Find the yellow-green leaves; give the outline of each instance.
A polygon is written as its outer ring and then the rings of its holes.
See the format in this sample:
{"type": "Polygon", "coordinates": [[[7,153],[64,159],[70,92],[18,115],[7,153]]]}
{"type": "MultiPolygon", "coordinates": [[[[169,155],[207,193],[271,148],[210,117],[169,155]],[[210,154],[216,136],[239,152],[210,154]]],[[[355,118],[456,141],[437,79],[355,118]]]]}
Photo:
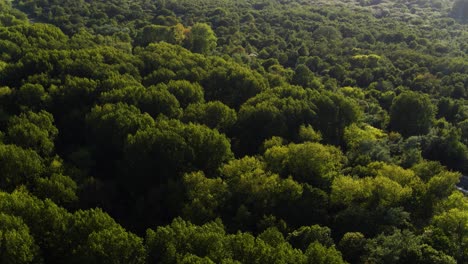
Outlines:
{"type": "Polygon", "coordinates": [[[274,172],[278,173],[284,177],[291,176],[297,181],[302,182],[309,183],[320,188],[327,188],[332,181],[334,176],[338,174],[345,159],[341,152],[338,148],[331,146],[323,145],[319,143],[308,142],[300,144],[290,144],[286,146],[275,146],[265,151],[264,157],[269,169],[274,172]]]}
{"type": "Polygon", "coordinates": [[[0,261],[1,263],[20,264],[32,263],[35,261],[39,261],[39,248],[36,244],[34,239],[31,235],[28,226],[18,217],[13,216],[0,212],[0,261]]]}

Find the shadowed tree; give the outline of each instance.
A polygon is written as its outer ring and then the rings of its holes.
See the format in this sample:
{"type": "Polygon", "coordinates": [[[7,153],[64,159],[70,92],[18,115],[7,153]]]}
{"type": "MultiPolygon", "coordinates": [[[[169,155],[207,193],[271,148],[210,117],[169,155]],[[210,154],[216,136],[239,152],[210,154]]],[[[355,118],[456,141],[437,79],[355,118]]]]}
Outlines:
{"type": "Polygon", "coordinates": [[[187,40],[189,44],[188,45],[191,51],[197,53],[208,54],[214,51],[217,45],[217,38],[214,32],[208,24],[202,23],[195,23],[190,30],[189,35],[187,40]]]}
{"type": "Polygon", "coordinates": [[[415,135],[420,135],[428,133],[430,128],[431,127],[435,117],[435,106],[432,104],[428,95],[416,92],[406,91],[395,98],[390,109],[390,129],[398,132],[407,137],[415,135]]]}

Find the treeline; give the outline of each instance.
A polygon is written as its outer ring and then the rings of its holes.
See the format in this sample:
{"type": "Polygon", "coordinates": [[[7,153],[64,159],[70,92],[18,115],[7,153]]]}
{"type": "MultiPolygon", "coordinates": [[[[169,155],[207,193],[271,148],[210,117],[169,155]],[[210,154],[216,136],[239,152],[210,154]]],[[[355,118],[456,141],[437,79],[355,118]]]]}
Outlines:
{"type": "Polygon", "coordinates": [[[437,8],[413,4],[351,2],[332,5],[282,1],[15,1],[0,1],[0,263],[463,263],[468,261],[468,199],[454,188],[461,174],[468,172],[467,44],[466,26],[449,17],[452,8],[445,1],[437,8]],[[410,26],[404,20],[410,10],[410,26]],[[385,8],[396,11],[385,15],[385,8]]]}

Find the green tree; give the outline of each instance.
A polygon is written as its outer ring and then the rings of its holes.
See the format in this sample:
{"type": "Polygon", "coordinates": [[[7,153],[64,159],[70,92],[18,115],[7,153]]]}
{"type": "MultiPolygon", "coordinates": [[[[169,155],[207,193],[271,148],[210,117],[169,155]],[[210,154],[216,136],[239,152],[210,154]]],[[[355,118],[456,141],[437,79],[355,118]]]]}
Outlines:
{"type": "Polygon", "coordinates": [[[252,97],[267,89],[268,85],[265,78],[257,72],[253,72],[248,68],[235,63],[231,61],[226,62],[219,59],[210,70],[208,75],[201,83],[205,90],[205,98],[209,101],[219,100],[220,101],[232,108],[237,109],[247,100],[252,97]]]}
{"type": "Polygon", "coordinates": [[[48,178],[37,178],[33,192],[37,196],[44,199],[50,199],[59,205],[66,206],[74,205],[73,204],[78,201],[77,191],[78,187],[76,182],[72,179],[70,177],[55,173],[48,178]]]}
{"type": "Polygon", "coordinates": [[[27,150],[14,145],[0,145],[0,171],[2,171],[2,177],[0,177],[0,189],[7,191],[11,191],[21,185],[30,185],[36,178],[41,176],[45,171],[45,167],[42,159],[37,153],[32,150],[27,150]]]}
{"type": "Polygon", "coordinates": [[[206,178],[202,171],[184,175],[184,185],[187,191],[187,197],[190,202],[185,205],[183,209],[184,215],[194,223],[204,223],[210,220],[214,220],[219,215],[219,211],[229,198],[229,192],[227,183],[218,178],[214,179],[206,178]]]}
{"type": "Polygon", "coordinates": [[[319,26],[313,33],[314,39],[319,40],[323,39],[333,41],[339,40],[342,37],[340,32],[337,28],[330,26],[319,26]]]}
{"type": "Polygon", "coordinates": [[[349,98],[339,94],[328,92],[323,92],[313,97],[311,101],[315,104],[317,117],[313,119],[312,126],[320,131],[324,139],[324,141],[333,144],[341,144],[344,132],[346,126],[350,125],[355,122],[359,121],[362,116],[362,110],[356,102],[355,100],[349,98]]]}
{"type": "MultiPolygon", "coordinates": [[[[148,253],[148,263],[173,263],[177,262],[188,263],[302,263],[307,263],[304,255],[301,250],[294,249],[285,241],[281,233],[274,229],[269,229],[265,231],[256,238],[252,235],[248,233],[227,234],[221,221],[210,222],[201,226],[197,226],[176,217],[169,226],[161,226],[154,230],[148,229],[146,235],[146,246],[148,253]]],[[[328,258],[325,254],[329,252],[319,252],[324,254],[319,257],[326,259],[334,259],[334,256],[328,258]]],[[[324,263],[342,263],[340,262],[321,262],[324,263]]],[[[312,256],[311,256],[309,263],[314,261],[312,256]]]]}
{"type": "Polygon", "coordinates": [[[302,64],[296,67],[295,72],[292,79],[292,83],[298,85],[302,86],[306,88],[316,88],[316,89],[320,87],[320,83],[316,80],[314,75],[306,65],[302,64]]]}
{"type": "Polygon", "coordinates": [[[135,235],[126,231],[121,227],[114,227],[91,233],[88,238],[85,248],[83,250],[84,256],[83,261],[87,263],[93,263],[122,264],[126,263],[133,264],[141,264],[145,263],[146,254],[142,239],[135,235]]]}
{"type": "Polygon", "coordinates": [[[151,43],[154,42],[164,41],[170,43],[174,43],[175,41],[171,27],[159,25],[148,25],[144,27],[143,27],[139,33],[137,37],[135,42],[140,46],[146,46],[151,43]]]}
{"type": "Polygon", "coordinates": [[[244,227],[256,228],[259,221],[266,215],[272,214],[287,218],[294,214],[289,215],[287,214],[295,209],[285,210],[283,206],[290,206],[294,208],[295,203],[299,201],[303,192],[303,188],[300,184],[289,177],[283,179],[277,174],[272,173],[266,169],[266,165],[256,158],[247,156],[241,159],[231,161],[220,169],[222,178],[228,185],[231,199],[226,203],[231,205],[237,212],[230,212],[235,215],[233,223],[237,228],[244,227]]]}
{"type": "Polygon", "coordinates": [[[307,90],[297,86],[285,86],[265,91],[249,99],[241,108],[239,112],[238,129],[237,133],[241,140],[241,145],[247,153],[255,153],[263,141],[274,136],[279,136],[291,140],[296,139],[300,126],[306,124],[312,123],[316,116],[316,107],[311,99],[317,94],[310,90],[307,90]]]}
{"type": "Polygon", "coordinates": [[[199,83],[192,83],[185,80],[172,80],[167,83],[167,87],[168,91],[176,97],[180,104],[182,108],[186,108],[189,104],[200,103],[204,103],[204,90],[199,83]]]}
{"type": "Polygon", "coordinates": [[[299,142],[309,142],[307,141],[314,142],[319,142],[322,140],[322,136],[320,132],[316,131],[310,125],[304,126],[306,125],[302,125],[299,127],[299,131],[298,136],[299,142]]]}
{"type": "Polygon", "coordinates": [[[208,54],[214,51],[217,45],[217,38],[214,32],[208,24],[202,23],[197,23],[190,28],[189,37],[188,35],[188,41],[190,50],[196,53],[208,54]]]}
{"type": "Polygon", "coordinates": [[[53,115],[43,110],[38,113],[30,112],[23,113],[18,116],[10,117],[6,138],[8,142],[15,144],[24,148],[30,148],[43,155],[51,155],[54,149],[54,140],[58,133],[58,129],[54,125],[54,120],[53,115]]]}
{"type": "Polygon", "coordinates": [[[31,195],[23,189],[18,189],[10,193],[0,192],[0,213],[4,213],[8,215],[14,216],[22,219],[25,224],[29,227],[29,231],[35,242],[40,248],[41,255],[45,263],[61,263],[64,259],[68,259],[71,255],[70,244],[76,242],[71,239],[66,233],[68,229],[68,223],[70,215],[65,209],[59,207],[50,200],[43,201],[31,195]]]}
{"type": "Polygon", "coordinates": [[[340,241],[338,245],[339,250],[341,251],[345,260],[351,263],[360,263],[361,259],[366,253],[366,239],[362,233],[356,232],[349,232],[344,234],[340,241]]]}
{"type": "Polygon", "coordinates": [[[124,146],[128,135],[135,134],[138,130],[147,128],[154,125],[154,120],[146,113],[142,113],[135,106],[131,106],[121,103],[115,104],[107,104],[93,107],[86,117],[87,131],[87,141],[93,149],[94,154],[92,158],[95,160],[96,168],[100,175],[104,178],[108,176],[114,177],[119,168],[119,164],[123,158],[124,146]]]}
{"type": "Polygon", "coordinates": [[[406,91],[395,98],[390,109],[390,129],[391,129],[400,133],[406,137],[414,135],[422,135],[428,133],[433,123],[435,115],[435,108],[428,95],[410,91],[406,91]]]}
{"type": "Polygon", "coordinates": [[[424,139],[425,139],[423,147],[423,156],[428,159],[437,160],[449,168],[464,172],[467,170],[466,163],[468,160],[468,148],[461,141],[460,131],[454,127],[449,123],[442,119],[437,121],[433,127],[424,139]]]}
{"type": "Polygon", "coordinates": [[[233,158],[228,139],[217,131],[209,129],[208,127],[196,124],[184,124],[176,120],[172,120],[158,119],[155,126],[141,129],[134,134],[128,137],[125,149],[125,162],[128,162],[126,168],[129,174],[134,176],[135,183],[144,186],[151,186],[151,183],[164,182],[169,178],[180,178],[184,172],[196,170],[202,170],[211,176],[218,168],[223,163],[233,158]]]}
{"type": "Polygon", "coordinates": [[[304,226],[296,230],[289,234],[287,238],[288,242],[292,244],[296,248],[306,251],[310,244],[317,242],[324,246],[329,247],[334,245],[333,239],[331,237],[331,232],[330,228],[326,227],[322,227],[318,225],[313,225],[311,226],[304,226]]]}
{"type": "Polygon", "coordinates": [[[423,244],[421,236],[417,236],[408,230],[395,230],[392,234],[388,235],[382,234],[368,241],[367,248],[369,255],[366,260],[371,263],[442,263],[447,264],[456,262],[453,258],[438,251],[425,244],[423,244]],[[432,261],[438,261],[436,262],[430,262],[432,261]]]}
{"type": "Polygon", "coordinates": [[[183,115],[182,120],[186,122],[191,122],[198,123],[206,125],[211,128],[219,130],[221,132],[228,132],[233,127],[237,120],[237,116],[236,111],[230,108],[222,103],[218,101],[212,101],[207,103],[197,104],[190,104],[185,110],[183,115]]]}
{"type": "Polygon", "coordinates": [[[146,233],[145,245],[148,253],[148,263],[174,263],[183,256],[188,253],[202,257],[207,257],[220,261],[224,258],[229,258],[228,252],[224,252],[218,246],[218,253],[215,245],[220,243],[225,235],[224,226],[219,222],[211,222],[200,226],[196,226],[179,218],[175,218],[169,226],[161,226],[154,230],[148,229],[146,233]]]}
{"type": "Polygon", "coordinates": [[[89,127],[90,133],[89,137],[91,142],[101,147],[109,152],[117,152],[122,150],[124,142],[129,134],[133,134],[140,129],[142,129],[153,126],[155,124],[153,119],[147,114],[142,113],[135,107],[120,103],[116,104],[107,104],[100,106],[95,106],[87,116],[87,123],[89,127]]]}
{"type": "Polygon", "coordinates": [[[466,261],[468,257],[468,253],[466,249],[466,246],[468,242],[468,214],[464,211],[457,208],[453,208],[435,216],[433,220],[433,226],[439,229],[446,238],[448,243],[448,247],[443,250],[453,256],[457,261],[462,262],[466,261]]]}
{"type": "Polygon", "coordinates": [[[40,257],[39,254],[39,248],[36,244],[34,239],[31,235],[28,228],[19,217],[11,216],[0,212],[0,261],[3,263],[19,264],[34,263],[39,262],[40,257]]]}
{"type": "Polygon", "coordinates": [[[20,87],[17,93],[18,103],[31,109],[36,111],[43,108],[49,99],[49,97],[43,86],[40,84],[36,84],[26,83],[20,87]]]}
{"type": "Polygon", "coordinates": [[[145,251],[142,243],[142,239],[133,234],[126,231],[113,220],[110,216],[99,209],[85,210],[87,211],[80,210],[74,213],[70,221],[69,232],[69,236],[72,241],[71,258],[72,263],[132,263],[137,264],[144,263],[145,257],[145,251]]]}
{"type": "Polygon", "coordinates": [[[274,172],[278,173],[284,177],[290,175],[296,180],[300,182],[305,182],[317,187],[327,189],[330,185],[334,178],[338,173],[343,164],[344,158],[340,150],[335,147],[323,145],[319,143],[307,142],[300,144],[290,144],[286,146],[276,146],[266,150],[264,157],[269,169],[274,172]]]}
{"type": "Polygon", "coordinates": [[[101,94],[101,100],[106,103],[124,103],[138,107],[142,112],[146,112],[155,118],[161,114],[170,117],[178,118],[182,112],[180,105],[176,97],[168,91],[166,84],[159,84],[157,85],[146,88],[140,85],[138,86],[130,86],[120,89],[118,89],[107,92],[101,94]]]}
{"type": "Polygon", "coordinates": [[[329,264],[342,264],[346,263],[342,258],[342,256],[340,252],[333,246],[329,247],[327,247],[323,245],[318,242],[312,242],[305,252],[305,254],[307,258],[308,263],[329,264]]]}

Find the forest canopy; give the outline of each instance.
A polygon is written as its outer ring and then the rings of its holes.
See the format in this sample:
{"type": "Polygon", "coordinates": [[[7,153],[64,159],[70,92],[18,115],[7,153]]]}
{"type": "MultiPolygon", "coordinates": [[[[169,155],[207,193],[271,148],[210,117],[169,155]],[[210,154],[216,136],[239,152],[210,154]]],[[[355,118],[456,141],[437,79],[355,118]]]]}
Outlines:
{"type": "Polygon", "coordinates": [[[190,0],[110,0],[106,1],[44,0],[0,0],[0,263],[324,263],[464,263],[468,261],[468,199],[456,186],[468,170],[468,15],[466,0],[397,1],[389,0],[374,1],[190,0]]]}

